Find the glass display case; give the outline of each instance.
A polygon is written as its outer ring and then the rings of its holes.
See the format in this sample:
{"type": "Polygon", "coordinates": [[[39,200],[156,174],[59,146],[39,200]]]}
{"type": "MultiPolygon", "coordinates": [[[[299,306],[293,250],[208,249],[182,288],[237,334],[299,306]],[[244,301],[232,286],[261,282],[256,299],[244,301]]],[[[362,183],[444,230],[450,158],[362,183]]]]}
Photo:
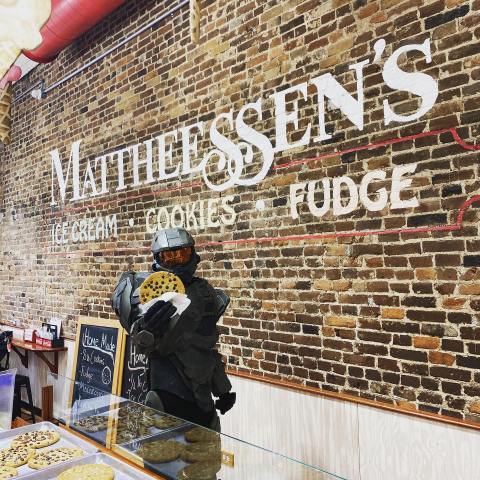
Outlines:
{"type": "Polygon", "coordinates": [[[16,369],[12,369],[8,370],[0,371],[0,431],[4,430],[8,430],[11,428],[15,381],[16,369]]]}
{"type": "Polygon", "coordinates": [[[182,479],[251,480],[330,480],[343,478],[319,468],[276,453],[233,437],[204,428],[115,395],[96,390],[96,396],[91,398],[75,398],[73,392],[78,391],[77,381],[50,373],[48,381],[53,388],[53,414],[56,419],[70,429],[95,442],[132,463],[165,479],[172,480],[182,479]]]}

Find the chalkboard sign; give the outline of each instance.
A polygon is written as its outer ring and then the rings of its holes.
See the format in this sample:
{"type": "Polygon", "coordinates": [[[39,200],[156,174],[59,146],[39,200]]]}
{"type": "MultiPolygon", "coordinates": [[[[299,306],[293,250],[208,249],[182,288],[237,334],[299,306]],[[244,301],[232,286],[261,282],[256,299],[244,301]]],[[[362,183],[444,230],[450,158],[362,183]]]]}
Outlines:
{"type": "Polygon", "coordinates": [[[125,344],[120,396],[141,404],[145,404],[147,392],[149,391],[149,364],[147,355],[138,353],[129,335],[126,335],[126,340],[125,344]]]}
{"type": "Polygon", "coordinates": [[[73,388],[71,402],[72,406],[77,401],[101,397],[108,393],[117,394],[119,370],[121,363],[124,336],[124,332],[118,321],[86,317],[80,317],[77,329],[73,370],[72,377],[76,380],[73,388]]]}

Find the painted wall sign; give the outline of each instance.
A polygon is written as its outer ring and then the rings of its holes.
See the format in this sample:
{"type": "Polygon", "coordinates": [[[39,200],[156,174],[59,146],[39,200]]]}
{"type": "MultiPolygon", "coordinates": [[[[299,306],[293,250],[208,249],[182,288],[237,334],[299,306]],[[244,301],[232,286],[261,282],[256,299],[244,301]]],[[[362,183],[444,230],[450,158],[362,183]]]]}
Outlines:
{"type": "Polygon", "coordinates": [[[71,222],[65,221],[61,223],[55,223],[51,229],[51,241],[52,245],[65,245],[71,243],[83,243],[91,241],[98,241],[116,238],[118,235],[117,218],[116,214],[98,217],[87,217],[71,222]]]}
{"type": "MultiPolygon", "coordinates": [[[[68,163],[62,161],[59,149],[50,151],[52,168],[52,192],[51,205],[102,196],[111,193],[107,180],[114,173],[117,179],[115,191],[164,181],[200,172],[207,187],[215,191],[222,191],[235,186],[252,186],[262,181],[270,170],[276,153],[331,139],[333,133],[327,133],[325,117],[327,100],[343,113],[359,130],[363,130],[364,120],[363,69],[370,63],[370,59],[348,66],[355,73],[357,86],[356,99],[329,73],[318,76],[307,82],[279,91],[270,96],[275,105],[275,147],[268,137],[247,125],[246,118],[253,110],[261,121],[263,117],[262,99],[244,105],[235,116],[233,110],[218,115],[209,126],[210,141],[214,145],[199,162],[198,156],[198,143],[206,135],[206,124],[199,122],[149,139],[141,143],[121,148],[113,152],[102,154],[92,161],[88,158],[84,170],[80,169],[80,155],[81,139],[73,142],[68,163]],[[289,111],[287,97],[294,94],[307,99],[309,86],[313,86],[318,100],[316,124],[309,124],[302,138],[295,142],[290,142],[287,133],[288,124],[298,125],[298,100],[289,111]],[[259,172],[252,177],[244,178],[244,167],[252,163],[254,156],[254,147],[261,153],[262,164],[259,172]],[[209,177],[209,165],[213,161],[220,172],[227,172],[227,180],[216,185],[209,177]],[[176,162],[172,155],[172,143],[178,141],[182,143],[182,162],[176,162]],[[219,130],[225,126],[236,132],[241,140],[237,145],[219,130]],[[133,181],[129,186],[125,180],[127,168],[131,168],[133,181]],[[67,193],[71,185],[71,195],[67,193]]],[[[424,73],[403,71],[398,64],[399,56],[411,52],[422,52],[427,63],[431,62],[430,38],[421,43],[401,46],[385,61],[382,74],[384,82],[392,89],[409,92],[420,97],[421,105],[417,112],[409,115],[396,114],[390,106],[388,98],[383,101],[385,126],[394,121],[403,123],[418,120],[432,108],[438,95],[438,85],[434,78],[424,73]]],[[[385,42],[382,38],[375,43],[376,59],[380,57],[385,49],[385,42]]]]}
{"type": "MultiPolygon", "coordinates": [[[[153,196],[188,187],[205,187],[221,196],[181,204],[169,202],[146,207],[142,226],[133,217],[122,215],[91,216],[54,223],[51,228],[51,246],[58,246],[116,239],[120,231],[142,228],[144,236],[161,228],[184,227],[197,233],[217,227],[234,225],[243,219],[245,208],[240,208],[238,196],[221,193],[237,186],[252,187],[266,181],[267,175],[279,175],[298,165],[307,166],[316,161],[367,150],[390,157],[382,168],[366,168],[361,179],[345,175],[328,175],[328,167],[318,178],[292,182],[279,198],[254,198],[254,212],[272,211],[276,205],[288,205],[289,219],[318,221],[345,217],[364,210],[371,212],[406,210],[410,212],[422,209],[420,190],[423,168],[414,155],[405,162],[398,162],[393,145],[449,132],[461,151],[477,149],[461,141],[455,129],[427,132],[340,151],[328,152],[320,156],[283,164],[274,164],[275,155],[329,141],[336,132],[327,132],[326,121],[327,109],[340,111],[360,132],[364,127],[364,70],[372,61],[368,59],[348,66],[355,78],[356,94],[351,94],[328,72],[306,82],[277,91],[268,98],[245,104],[236,115],[233,110],[217,115],[208,127],[205,122],[198,122],[91,159],[81,157],[81,140],[73,141],[68,162],[63,161],[59,149],[51,150],[51,207],[61,215],[83,209],[69,204],[92,199],[93,203],[83,208],[95,207],[97,198],[151,185],[153,196]],[[267,101],[274,105],[274,139],[249,126],[253,118],[259,121],[264,118],[264,106],[267,101]],[[316,116],[300,128],[299,101],[306,101],[312,91],[316,101],[316,116]],[[169,189],[158,189],[158,183],[200,176],[197,181],[169,189]],[[198,144],[206,139],[211,145],[200,159],[198,144]],[[180,156],[174,154],[174,145],[180,146],[180,156]],[[292,130],[297,134],[294,140],[290,137],[292,130]],[[231,139],[232,134],[238,138],[237,143],[231,139]]],[[[403,71],[399,65],[399,56],[413,54],[422,56],[427,64],[432,62],[430,40],[426,38],[422,43],[405,45],[397,49],[384,61],[381,75],[384,82],[392,91],[405,91],[419,98],[418,107],[414,113],[404,114],[396,113],[390,104],[387,94],[383,100],[383,122],[386,127],[393,122],[404,123],[417,121],[434,106],[439,91],[436,79],[424,73],[403,71]]],[[[378,63],[386,49],[386,42],[382,38],[374,44],[375,57],[371,60],[378,63]]],[[[378,228],[379,233],[389,230],[378,228]]]]}

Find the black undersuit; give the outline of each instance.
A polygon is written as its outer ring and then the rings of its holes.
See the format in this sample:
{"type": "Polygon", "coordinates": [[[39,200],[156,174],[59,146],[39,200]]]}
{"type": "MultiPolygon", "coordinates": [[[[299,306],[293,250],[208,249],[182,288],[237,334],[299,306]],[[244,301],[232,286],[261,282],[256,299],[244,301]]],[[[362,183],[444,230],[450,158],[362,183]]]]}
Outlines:
{"type": "Polygon", "coordinates": [[[161,399],[163,404],[165,413],[169,414],[174,416],[205,427],[210,427],[215,414],[214,410],[205,412],[204,410],[200,409],[196,403],[187,401],[176,395],[166,391],[156,390],[156,392],[161,399]]]}

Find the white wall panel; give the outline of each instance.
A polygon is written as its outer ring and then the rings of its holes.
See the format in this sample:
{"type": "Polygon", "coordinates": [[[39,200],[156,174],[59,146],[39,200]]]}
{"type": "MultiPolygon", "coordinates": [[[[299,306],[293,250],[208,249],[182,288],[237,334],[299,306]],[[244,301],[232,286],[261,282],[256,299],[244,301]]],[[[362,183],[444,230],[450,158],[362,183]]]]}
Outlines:
{"type": "Polygon", "coordinates": [[[230,376],[234,389],[237,393],[237,402],[232,410],[222,417],[222,432],[291,457],[299,459],[350,480],[359,480],[357,405],[349,402],[332,400],[324,397],[302,393],[251,380],[230,376]]]}
{"type": "Polygon", "coordinates": [[[480,478],[480,432],[389,412],[359,405],[359,417],[361,464],[361,480],[471,480],[480,478]]]}

